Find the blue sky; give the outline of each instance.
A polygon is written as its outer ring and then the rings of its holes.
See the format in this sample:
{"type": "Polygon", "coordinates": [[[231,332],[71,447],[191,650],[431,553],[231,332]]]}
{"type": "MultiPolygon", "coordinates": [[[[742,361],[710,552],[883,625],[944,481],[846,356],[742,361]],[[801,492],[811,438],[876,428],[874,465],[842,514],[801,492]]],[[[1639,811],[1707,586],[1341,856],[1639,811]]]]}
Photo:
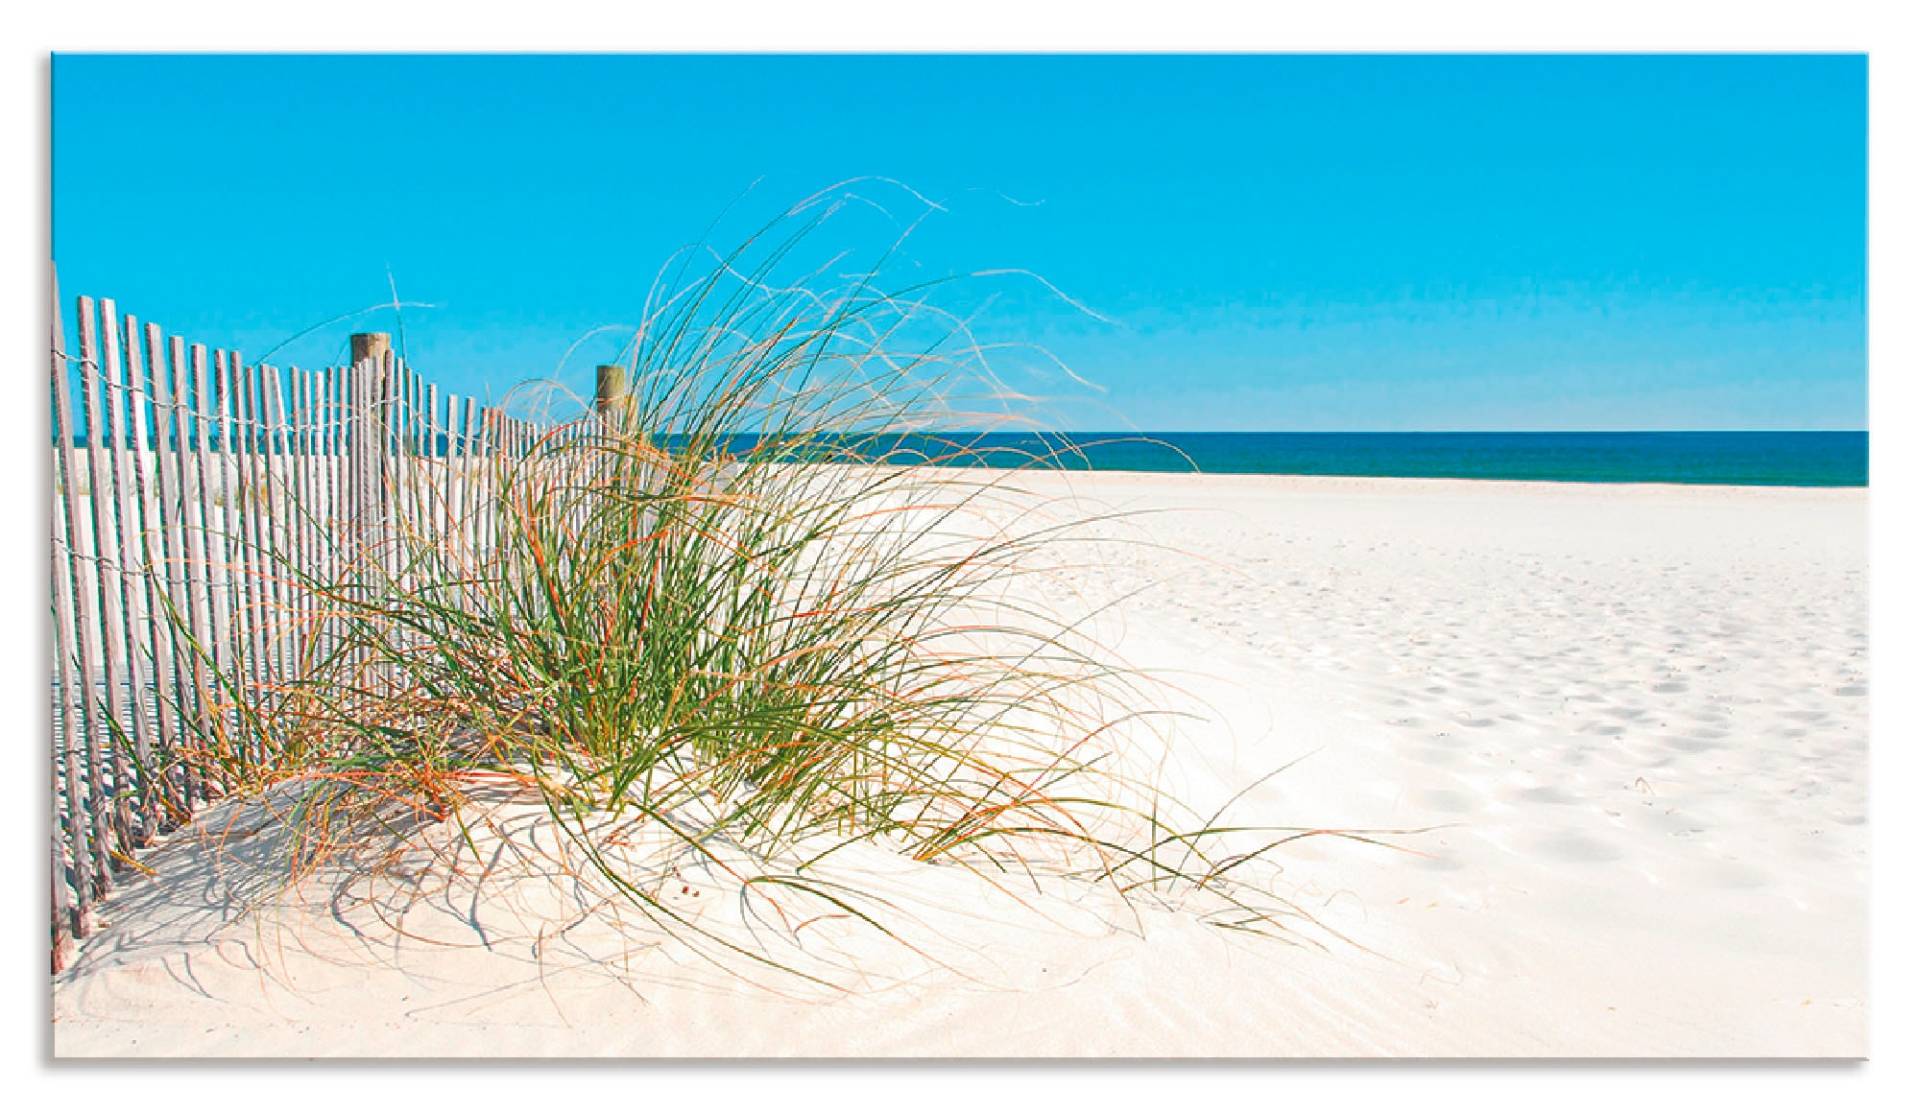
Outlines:
{"type": "MultiPolygon", "coordinates": [[[[914,232],[898,265],[903,278],[1029,270],[1107,319],[1088,317],[1032,279],[1005,273],[956,285],[984,340],[1039,343],[1101,389],[1089,391],[1036,358],[1001,367],[1048,424],[1087,429],[1865,428],[1866,62],[1861,56],[1654,57],[102,57],[61,55],[53,63],[54,247],[63,293],[116,297],[122,308],[192,338],[258,355],[313,323],[390,299],[433,303],[403,315],[411,362],[448,389],[497,395],[527,377],[551,376],[569,344],[599,326],[634,321],[662,261],[691,240],[728,244],[801,197],[848,177],[890,177],[942,205],[914,232]]],[[[311,366],[339,361],[349,329],[394,327],[390,310],[331,327],[285,347],[274,361],[311,366]]],[[[887,217],[862,211],[825,231],[833,248],[871,254],[894,236],[887,217]]],[[[578,391],[619,344],[612,333],[585,342],[556,374],[578,391]]],[[[859,190],[902,220],[920,205],[905,191],[873,181],[859,190]]]]}

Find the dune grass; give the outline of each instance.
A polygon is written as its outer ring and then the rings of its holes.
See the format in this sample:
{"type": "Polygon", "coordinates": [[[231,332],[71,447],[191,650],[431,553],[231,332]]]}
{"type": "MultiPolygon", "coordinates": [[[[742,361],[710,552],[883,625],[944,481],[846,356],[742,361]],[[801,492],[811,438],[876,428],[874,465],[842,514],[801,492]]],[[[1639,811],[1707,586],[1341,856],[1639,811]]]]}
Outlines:
{"type": "Polygon", "coordinates": [[[1085,613],[1055,613],[1024,585],[1076,560],[1069,543],[1096,519],[1024,491],[1020,472],[926,465],[968,462],[969,439],[933,430],[983,422],[1007,397],[964,321],[936,307],[941,282],[881,290],[885,261],[826,291],[775,279],[821,216],[802,212],[662,288],[624,357],[633,387],[626,405],[542,423],[537,438],[475,470],[428,463],[392,501],[406,508],[367,550],[336,530],[327,573],[278,548],[263,554],[274,573],[325,604],[296,630],[300,667],[289,682],[255,683],[238,657],[219,681],[233,702],[192,757],[231,793],[261,796],[292,786],[299,862],[308,866],[427,823],[461,824],[479,793],[505,789],[539,801],[596,879],[665,930],[725,962],[820,976],[707,931],[668,901],[627,855],[607,852],[608,829],[644,827],[665,849],[721,865],[750,898],[804,900],[890,935],[884,907],[818,878],[821,863],[856,844],[989,876],[1101,886],[1127,904],[1189,902],[1221,927],[1285,936],[1300,911],[1240,875],[1280,844],[1320,832],[1195,814],[1161,788],[1137,739],[1156,705],[1152,681],[1111,660],[1088,636],[1085,613]]]}

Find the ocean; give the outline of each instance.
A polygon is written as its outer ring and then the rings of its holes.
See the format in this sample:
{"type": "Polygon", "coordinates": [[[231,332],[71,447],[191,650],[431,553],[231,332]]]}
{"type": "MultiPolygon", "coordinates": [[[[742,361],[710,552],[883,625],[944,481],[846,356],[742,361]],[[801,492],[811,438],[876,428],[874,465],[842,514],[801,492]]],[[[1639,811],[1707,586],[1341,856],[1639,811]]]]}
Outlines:
{"type": "MultiPolygon", "coordinates": [[[[1864,431],[1778,432],[1228,432],[1056,433],[993,431],[865,437],[830,436],[814,442],[836,455],[849,452],[868,459],[1010,468],[1043,464],[1070,470],[1486,479],[1610,483],[1660,483],[1806,487],[1865,487],[1868,483],[1868,433],[1864,431]]],[[[754,435],[735,434],[727,448],[740,454],[753,450],[754,435]]],[[[434,437],[433,455],[446,454],[447,437],[434,437]]],[[[85,436],[75,436],[75,446],[85,448],[85,436]]]]}
{"type": "Polygon", "coordinates": [[[1454,478],[1580,482],[1715,484],[1810,487],[1860,487],[1868,484],[1868,434],[1864,431],[1816,432],[1741,432],[1514,432],[1352,433],[1243,432],[1053,433],[994,432],[945,434],[945,439],[971,448],[966,463],[987,466],[1016,466],[1038,453],[1053,453],[1058,466],[1075,469],[1246,474],[1454,478]]]}

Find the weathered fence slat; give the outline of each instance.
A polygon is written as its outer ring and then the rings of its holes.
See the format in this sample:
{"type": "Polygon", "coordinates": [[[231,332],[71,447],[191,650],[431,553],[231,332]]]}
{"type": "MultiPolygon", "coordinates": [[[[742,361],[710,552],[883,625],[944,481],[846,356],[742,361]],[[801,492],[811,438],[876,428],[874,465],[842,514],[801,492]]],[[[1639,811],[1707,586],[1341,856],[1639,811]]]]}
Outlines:
{"type": "Polygon", "coordinates": [[[214,349],[209,374],[214,390],[211,433],[212,461],[217,478],[214,502],[206,508],[217,535],[211,541],[220,553],[216,614],[224,614],[224,620],[215,620],[221,643],[221,674],[227,676],[237,690],[228,697],[237,704],[239,691],[248,687],[250,620],[250,546],[248,542],[247,484],[243,468],[251,454],[238,451],[236,441],[247,436],[245,382],[239,353],[214,349]]]}
{"type": "MultiPolygon", "coordinates": [[[[344,434],[346,407],[347,372],[345,368],[331,367],[325,371],[326,419],[323,423],[322,436],[326,482],[326,504],[324,517],[322,579],[330,594],[340,589],[343,576],[342,549],[346,534],[346,519],[342,509],[346,461],[344,434]]],[[[322,619],[322,653],[328,656],[335,651],[337,630],[329,614],[322,619]]],[[[323,608],[331,608],[331,599],[322,599],[323,608]]]]}
{"type": "Polygon", "coordinates": [[[211,604],[208,588],[208,550],[203,508],[207,495],[199,443],[204,432],[194,404],[201,395],[195,381],[204,381],[204,373],[195,375],[194,366],[204,367],[202,360],[190,357],[184,340],[177,336],[170,339],[169,355],[174,381],[178,440],[176,458],[181,474],[181,526],[187,559],[183,569],[188,606],[189,647],[192,661],[189,697],[195,727],[192,760],[202,765],[191,774],[197,800],[210,798],[204,760],[215,726],[212,716],[210,653],[213,642],[211,604]]]}
{"type": "Polygon", "coordinates": [[[141,595],[145,613],[145,650],[151,666],[154,715],[154,736],[150,754],[154,781],[155,833],[169,829],[186,808],[171,770],[176,734],[173,694],[175,671],[169,624],[164,616],[166,567],[161,512],[162,501],[157,491],[158,445],[150,442],[150,430],[157,428],[152,381],[146,370],[138,320],[128,315],[123,330],[125,361],[129,393],[135,487],[140,516],[141,595]]]}
{"type": "MultiPolygon", "coordinates": [[[[87,483],[86,497],[90,502],[96,495],[89,480],[82,476],[75,444],[78,435],[66,387],[62,382],[57,419],[61,444],[62,483],[68,492],[66,521],[67,561],[74,612],[74,637],[78,651],[79,674],[73,690],[81,727],[75,741],[82,757],[83,776],[75,797],[81,799],[88,814],[91,846],[89,888],[94,896],[104,895],[110,884],[110,801],[105,797],[99,739],[107,730],[101,719],[102,708],[95,696],[96,677],[102,673],[97,594],[89,582],[89,575],[98,576],[97,562],[92,559],[93,541],[86,528],[90,518],[78,499],[82,483],[87,483]]],[[[85,368],[75,366],[84,381],[85,368]]]]}
{"type": "Polygon", "coordinates": [[[133,818],[129,825],[130,842],[128,850],[150,838],[157,823],[157,802],[150,782],[152,729],[147,712],[147,668],[140,649],[146,634],[147,618],[144,608],[144,565],[138,553],[139,522],[132,479],[129,423],[131,402],[121,357],[122,349],[115,305],[110,299],[99,301],[101,354],[104,371],[102,390],[107,416],[105,431],[111,466],[113,541],[100,551],[112,553],[117,569],[119,621],[127,687],[127,717],[122,723],[127,737],[115,749],[125,754],[131,742],[131,759],[125,783],[116,783],[116,791],[129,797],[133,818]]]}
{"type": "MultiPolygon", "coordinates": [[[[303,575],[310,575],[314,564],[310,530],[310,515],[315,499],[311,486],[309,461],[313,452],[309,441],[313,404],[309,375],[295,366],[289,369],[291,423],[286,466],[289,472],[289,526],[294,567],[303,575]]],[[[288,678],[299,677],[307,666],[311,591],[303,580],[294,577],[289,583],[291,606],[289,617],[290,641],[293,665],[288,678]]]]}
{"type": "Polygon", "coordinates": [[[216,393],[212,415],[212,460],[218,476],[215,503],[207,509],[218,520],[217,543],[220,553],[219,570],[221,579],[220,610],[225,616],[220,638],[224,662],[235,683],[242,683],[246,659],[245,576],[238,573],[245,565],[246,551],[240,502],[243,494],[233,443],[240,411],[239,353],[215,349],[210,375],[216,393]]]}
{"type": "Polygon", "coordinates": [[[261,456],[261,395],[257,368],[242,366],[239,371],[236,399],[241,415],[240,424],[245,444],[236,502],[242,517],[239,539],[244,551],[242,576],[245,581],[242,601],[245,617],[246,635],[240,642],[248,657],[243,675],[257,692],[269,684],[266,623],[267,603],[263,579],[271,565],[264,545],[262,496],[266,475],[261,456]]]}
{"type": "Polygon", "coordinates": [[[402,493],[404,456],[404,411],[403,374],[392,352],[383,355],[381,380],[384,403],[381,414],[381,438],[383,493],[380,523],[381,544],[385,581],[391,586],[399,585],[401,577],[401,547],[397,540],[403,513],[402,493]]]}
{"type": "MultiPolygon", "coordinates": [[[[52,559],[54,636],[60,697],[58,706],[62,734],[54,776],[64,776],[64,789],[56,782],[55,813],[61,816],[71,854],[69,867],[57,861],[53,884],[59,893],[67,891],[70,870],[73,899],[69,905],[56,898],[55,912],[67,911],[66,929],[76,938],[87,934],[95,884],[101,870],[96,861],[99,843],[88,819],[102,817],[103,810],[89,806],[92,777],[83,782],[81,769],[89,736],[90,661],[83,656],[85,618],[76,614],[75,597],[81,595],[75,522],[80,515],[65,336],[56,278],[52,319],[51,392],[56,481],[59,489],[54,501],[52,559]]],[[[63,960],[56,937],[54,960],[63,960]]]]}
{"type": "Polygon", "coordinates": [[[120,742],[130,725],[121,705],[130,686],[125,682],[125,617],[118,603],[122,570],[117,560],[118,544],[117,507],[113,498],[113,470],[106,448],[106,407],[94,301],[80,298],[81,384],[87,424],[89,501],[93,529],[86,555],[92,566],[98,619],[104,693],[95,701],[103,728],[100,742],[105,751],[102,774],[110,779],[112,841],[108,845],[109,854],[129,854],[133,843],[131,812],[120,742]]]}
{"type": "Polygon", "coordinates": [[[178,359],[170,359],[165,334],[158,325],[148,324],[146,338],[147,360],[156,414],[156,465],[162,510],[161,539],[166,555],[163,585],[169,616],[167,633],[172,657],[175,731],[173,758],[177,764],[180,798],[184,809],[190,811],[196,794],[197,773],[188,757],[194,745],[197,717],[193,667],[199,662],[182,630],[194,610],[188,582],[189,555],[185,527],[184,447],[186,434],[178,402],[179,392],[178,359]]]}
{"type": "MultiPolygon", "coordinates": [[[[276,566],[290,557],[285,469],[281,456],[286,422],[281,391],[281,378],[277,369],[263,365],[261,369],[266,401],[266,438],[262,451],[268,474],[266,494],[269,547],[272,562],[276,566]]],[[[268,591],[272,608],[269,645],[271,671],[276,685],[282,683],[291,670],[288,620],[291,610],[287,577],[277,572],[268,578],[268,591]]]]}
{"type": "Polygon", "coordinates": [[[477,513],[480,478],[478,471],[478,403],[472,396],[465,400],[460,429],[459,469],[460,481],[460,510],[459,529],[463,535],[459,558],[465,562],[465,569],[470,574],[481,558],[477,513]]]}
{"type": "Polygon", "coordinates": [[[219,693],[221,679],[233,676],[231,640],[231,566],[227,512],[228,494],[221,470],[218,442],[220,398],[219,372],[224,363],[224,353],[216,349],[210,353],[204,345],[192,345],[197,411],[196,456],[201,476],[201,509],[206,557],[206,581],[210,620],[210,653],[215,684],[206,694],[212,701],[215,753],[223,763],[232,757],[229,747],[234,731],[228,716],[229,698],[219,693]]]}
{"type": "Polygon", "coordinates": [[[56,899],[55,913],[67,912],[65,929],[77,938],[85,934],[93,887],[92,832],[88,829],[86,788],[81,776],[75,748],[84,744],[86,726],[80,700],[85,698],[76,670],[71,558],[61,539],[67,519],[66,498],[53,499],[52,583],[55,650],[59,697],[56,705],[61,741],[54,769],[54,813],[71,853],[71,875],[66,864],[58,864],[53,886],[62,898],[56,899]],[[71,904],[64,897],[70,882],[74,891],[71,904]]]}
{"type": "MultiPolygon", "coordinates": [[[[458,410],[458,398],[449,392],[444,413],[445,427],[436,430],[434,444],[437,453],[438,473],[442,477],[437,494],[437,509],[436,530],[444,564],[449,564],[456,547],[453,542],[453,526],[455,510],[456,474],[454,468],[453,449],[458,410]]],[[[437,423],[439,419],[437,406],[433,406],[437,423]]]]}

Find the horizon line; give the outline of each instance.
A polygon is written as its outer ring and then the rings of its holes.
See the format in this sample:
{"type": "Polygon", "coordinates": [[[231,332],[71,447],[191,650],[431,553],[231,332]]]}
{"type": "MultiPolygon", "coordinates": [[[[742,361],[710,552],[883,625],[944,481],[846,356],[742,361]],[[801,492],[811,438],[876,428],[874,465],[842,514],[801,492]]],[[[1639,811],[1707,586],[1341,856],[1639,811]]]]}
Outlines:
{"type": "Polygon", "coordinates": [[[1734,434],[1795,435],[1870,434],[1869,428],[1775,429],[1753,428],[1623,429],[1619,428],[1543,429],[1253,429],[1070,429],[1031,427],[1011,428],[1002,426],[993,428],[953,428],[920,430],[929,433],[1009,433],[1136,436],[1145,435],[1717,435],[1734,434]]]}

